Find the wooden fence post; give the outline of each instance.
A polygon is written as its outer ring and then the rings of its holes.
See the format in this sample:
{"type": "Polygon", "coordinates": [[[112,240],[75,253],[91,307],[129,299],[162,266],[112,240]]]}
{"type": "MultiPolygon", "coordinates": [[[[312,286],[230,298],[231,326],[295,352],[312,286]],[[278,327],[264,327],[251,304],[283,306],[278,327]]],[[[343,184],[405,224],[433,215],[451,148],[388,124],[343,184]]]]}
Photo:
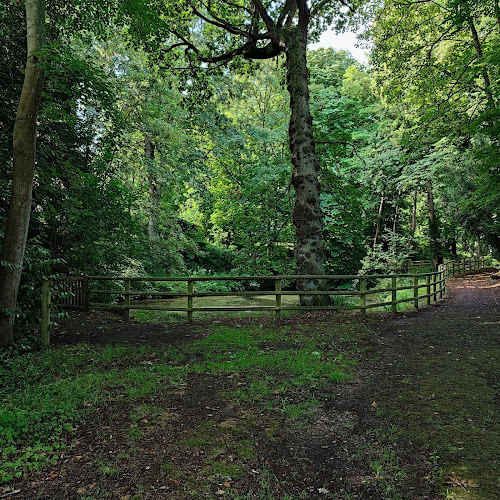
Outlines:
{"type": "Polygon", "coordinates": [[[397,297],[397,278],[392,276],[391,281],[392,302],[392,306],[391,308],[393,313],[397,313],[397,303],[396,305],[397,297]]]}
{"type": "Polygon", "coordinates": [[[187,313],[188,323],[191,324],[193,319],[193,297],[192,295],[194,291],[194,283],[192,280],[188,280],[187,283],[187,313]]]}
{"type": "Polygon", "coordinates": [[[439,269],[438,279],[439,283],[439,299],[441,300],[443,296],[444,276],[444,266],[440,264],[439,269]]]}
{"type": "Polygon", "coordinates": [[[430,280],[431,282],[431,277],[428,273],[426,276],[426,296],[427,294],[426,301],[427,305],[430,305],[431,303],[431,294],[430,296],[431,291],[430,280]]]}
{"type": "Polygon", "coordinates": [[[51,296],[51,282],[47,280],[42,282],[42,294],[41,317],[41,339],[42,345],[47,346],[50,344],[50,318],[51,296]]]}
{"type": "Polygon", "coordinates": [[[281,313],[282,297],[281,293],[282,289],[282,280],[280,279],[276,279],[275,282],[275,318],[276,322],[281,320],[281,313]]]}
{"type": "Polygon", "coordinates": [[[418,276],[414,276],[413,279],[413,286],[414,306],[417,310],[419,306],[418,295],[419,290],[418,286],[419,282],[419,278],[418,276]]]}
{"type": "Polygon", "coordinates": [[[364,278],[360,278],[360,302],[361,312],[362,316],[366,316],[367,311],[366,308],[366,279],[364,278]]]}
{"type": "Polygon", "coordinates": [[[131,281],[129,280],[125,280],[125,290],[124,311],[124,317],[125,321],[129,321],[130,319],[130,299],[131,281]]]}

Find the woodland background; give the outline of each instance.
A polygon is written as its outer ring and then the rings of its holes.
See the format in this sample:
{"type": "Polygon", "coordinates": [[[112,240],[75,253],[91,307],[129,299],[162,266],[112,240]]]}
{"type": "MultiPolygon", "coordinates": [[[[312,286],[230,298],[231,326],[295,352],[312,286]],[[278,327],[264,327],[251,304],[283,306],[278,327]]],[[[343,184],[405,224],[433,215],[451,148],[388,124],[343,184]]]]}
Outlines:
{"type": "MultiPolygon", "coordinates": [[[[235,57],[226,64],[201,63],[190,55],[171,26],[187,26],[198,45],[213,53],[228,43],[212,26],[195,17],[189,4],[149,3],[75,0],[71,2],[48,1],[46,16],[47,44],[41,58],[46,77],[38,120],[37,153],[31,220],[18,306],[14,312],[22,325],[36,320],[41,280],[57,275],[124,275],[135,276],[280,274],[296,272],[292,215],[295,194],[291,184],[291,164],[288,133],[290,110],[282,55],[262,62],[235,57]]],[[[480,252],[500,253],[499,111],[500,13],[497,0],[388,1],[383,5],[358,3],[355,15],[337,8],[336,29],[364,25],[365,39],[374,44],[369,66],[360,65],[346,50],[320,49],[307,53],[314,133],[319,164],[326,273],[344,274],[401,270],[409,259],[440,259],[480,252]]],[[[23,2],[5,0],[0,9],[0,238],[4,230],[11,187],[13,126],[23,80],[26,51],[25,15],[23,2]]],[[[311,42],[333,18],[328,11],[310,31],[311,42]]],[[[227,18],[238,23],[238,9],[229,2],[219,3],[227,18]]]]}

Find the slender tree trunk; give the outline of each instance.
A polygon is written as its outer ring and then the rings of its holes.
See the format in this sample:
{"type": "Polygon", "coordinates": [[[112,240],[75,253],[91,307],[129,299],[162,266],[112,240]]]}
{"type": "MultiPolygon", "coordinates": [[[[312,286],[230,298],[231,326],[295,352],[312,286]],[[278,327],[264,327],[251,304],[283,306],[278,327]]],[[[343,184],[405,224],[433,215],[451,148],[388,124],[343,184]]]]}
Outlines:
{"type": "Polygon", "coordinates": [[[433,270],[437,270],[441,260],[439,245],[439,228],[436,216],[434,204],[433,190],[431,181],[426,181],[426,185],[428,204],[429,230],[429,235],[430,253],[433,270]]]}
{"type": "MultiPolygon", "coordinates": [[[[293,217],[297,240],[296,249],[297,273],[304,275],[324,275],[322,231],[322,217],[320,205],[319,165],[316,156],[310,108],[306,55],[308,22],[307,13],[301,13],[298,27],[287,29],[285,45],[287,68],[287,81],[290,98],[291,115],[289,127],[290,146],[293,166],[292,182],[296,195],[293,217]]],[[[298,290],[311,290],[322,289],[325,285],[319,280],[298,280],[297,285],[298,290]]],[[[306,305],[328,302],[327,296],[301,296],[301,303],[306,305]]]]}
{"type": "Polygon", "coordinates": [[[419,191],[415,190],[413,199],[412,214],[410,230],[409,240],[409,244],[410,252],[413,248],[414,239],[416,228],[416,218],[417,210],[418,192],[419,191]]]}
{"type": "Polygon", "coordinates": [[[454,235],[451,241],[450,250],[451,255],[455,257],[457,256],[457,246],[456,235],[454,235]]]}
{"type": "Polygon", "coordinates": [[[481,249],[480,236],[476,235],[475,239],[474,250],[474,256],[476,257],[480,257],[481,255],[481,249]]]}
{"type": "Polygon", "coordinates": [[[392,231],[395,235],[396,232],[399,210],[398,206],[396,206],[394,211],[393,222],[393,226],[392,231]]]}
{"type": "Polygon", "coordinates": [[[36,129],[38,112],[43,86],[43,71],[39,63],[39,53],[45,42],[45,0],[25,0],[27,28],[27,58],[24,81],[15,121],[13,143],[13,172],[12,187],[5,233],[0,256],[0,345],[7,345],[13,342],[14,311],[16,307],[31,210],[33,178],[34,174],[36,149],[36,129]]]}
{"type": "Polygon", "coordinates": [[[500,12],[499,1],[497,0],[493,0],[493,1],[495,16],[497,23],[499,34],[500,32],[500,12]]]}
{"type": "MultiPolygon", "coordinates": [[[[473,20],[469,5],[467,0],[463,3],[467,21],[472,36],[473,42],[479,64],[483,63],[484,56],[481,44],[480,38],[473,20]]],[[[485,65],[481,71],[483,79],[485,88],[485,94],[488,100],[488,103],[491,109],[495,109],[495,104],[491,88],[491,82],[489,74],[485,65]]],[[[494,7],[498,8],[497,3],[494,7]]]]}
{"type": "Polygon", "coordinates": [[[384,201],[384,194],[382,194],[380,200],[379,206],[376,223],[374,239],[373,240],[373,249],[377,245],[380,233],[381,220],[382,216],[384,201]]]}
{"type": "Polygon", "coordinates": [[[161,192],[153,171],[153,164],[155,156],[155,147],[147,135],[145,138],[145,158],[149,189],[150,209],[148,225],[148,231],[150,240],[155,240],[159,239],[158,222],[158,215],[160,206],[161,192]]]}

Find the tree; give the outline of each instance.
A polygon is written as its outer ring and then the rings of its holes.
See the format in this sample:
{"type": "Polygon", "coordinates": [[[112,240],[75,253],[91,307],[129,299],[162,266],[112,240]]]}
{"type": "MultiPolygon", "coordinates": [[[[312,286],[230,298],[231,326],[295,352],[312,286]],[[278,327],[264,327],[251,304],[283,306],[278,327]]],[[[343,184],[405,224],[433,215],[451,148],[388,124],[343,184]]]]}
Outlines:
{"type": "Polygon", "coordinates": [[[307,55],[310,74],[311,110],[313,117],[314,135],[318,149],[322,190],[321,197],[321,207],[324,225],[323,238],[325,249],[325,268],[329,274],[354,274],[360,269],[361,261],[365,254],[365,232],[368,218],[366,214],[368,195],[367,188],[361,181],[361,172],[366,169],[366,162],[359,152],[366,147],[376,128],[376,120],[377,112],[375,108],[370,76],[348,52],[331,49],[310,50],[307,55]]]}
{"type": "MultiPolygon", "coordinates": [[[[450,189],[443,190],[431,179],[453,163],[452,156],[475,157],[461,166],[470,170],[464,175],[469,180],[479,173],[479,178],[472,182],[466,182],[469,190],[461,202],[453,202],[455,221],[447,223],[453,234],[459,222],[464,227],[477,227],[475,220],[477,210],[467,211],[457,207],[481,207],[482,214],[487,206],[488,212],[482,220],[492,221],[484,226],[491,237],[496,229],[496,222],[500,199],[496,187],[500,183],[499,164],[499,102],[500,96],[498,55],[500,48],[500,12],[497,0],[444,0],[440,2],[429,0],[411,0],[407,1],[387,0],[380,10],[372,30],[375,47],[373,54],[379,87],[386,101],[400,108],[399,132],[401,148],[411,150],[419,165],[433,168],[433,175],[427,175],[425,191],[429,194],[431,185],[436,198],[428,196],[430,205],[444,193],[449,197],[450,189]],[[453,150],[443,151],[442,144],[453,144],[453,150]],[[440,156],[439,168],[430,160],[440,156]]],[[[437,221],[429,213],[431,252],[435,254],[438,248],[437,221]]],[[[497,238],[487,238],[497,247],[497,238]]]]}
{"type": "MultiPolygon", "coordinates": [[[[203,49],[194,44],[188,34],[174,30],[183,45],[193,52],[198,60],[211,65],[231,60],[240,55],[248,59],[263,60],[284,54],[286,59],[286,69],[287,87],[290,97],[289,141],[293,167],[292,182],[296,196],[293,217],[296,235],[296,255],[297,273],[304,275],[324,275],[324,251],[322,239],[322,220],[320,204],[319,167],[313,133],[306,55],[308,39],[311,29],[316,35],[325,24],[331,23],[336,15],[340,15],[340,7],[345,2],[312,1],[310,7],[306,0],[285,0],[265,3],[260,0],[252,0],[248,4],[223,1],[219,3],[187,2],[200,21],[203,33],[210,38],[203,49]],[[225,43],[228,39],[230,47],[225,43]]],[[[299,290],[314,290],[323,286],[319,280],[298,280],[297,286],[299,290]]],[[[301,299],[305,305],[313,303],[313,297],[302,296],[301,299]]],[[[327,297],[315,296],[320,302],[327,297]]]]}
{"type": "Polygon", "coordinates": [[[24,81],[15,121],[13,144],[13,176],[6,228],[0,255],[0,345],[7,345],[13,341],[13,332],[15,312],[30,219],[33,181],[35,165],[37,119],[43,87],[44,74],[40,59],[45,43],[45,0],[25,0],[27,36],[27,56],[24,81]]]}

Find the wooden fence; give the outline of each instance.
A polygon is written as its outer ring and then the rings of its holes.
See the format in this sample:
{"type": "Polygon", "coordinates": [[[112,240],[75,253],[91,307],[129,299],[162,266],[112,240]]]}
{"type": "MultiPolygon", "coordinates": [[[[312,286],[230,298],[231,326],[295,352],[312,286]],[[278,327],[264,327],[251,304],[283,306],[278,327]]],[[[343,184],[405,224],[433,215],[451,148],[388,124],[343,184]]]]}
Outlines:
{"type": "Polygon", "coordinates": [[[432,268],[432,261],[430,260],[422,260],[418,261],[409,261],[406,265],[406,270],[408,271],[420,269],[428,269],[432,268]]]}
{"type": "Polygon", "coordinates": [[[49,344],[51,305],[84,309],[118,309],[123,311],[124,318],[129,320],[130,310],[168,311],[185,312],[190,323],[193,318],[195,312],[239,311],[266,311],[274,313],[276,320],[280,320],[282,311],[333,310],[358,310],[366,316],[367,310],[384,307],[396,313],[398,304],[410,302],[417,309],[423,300],[426,306],[440,299],[446,294],[446,279],[451,276],[459,276],[485,267],[484,257],[445,262],[436,272],[413,274],[361,275],[259,276],[179,277],[63,277],[51,282],[44,282],[42,290],[42,319],[41,323],[42,339],[45,344],[49,344]],[[217,306],[200,306],[195,303],[198,297],[241,297],[270,296],[274,297],[273,305],[217,306]],[[239,283],[252,281],[267,282],[271,291],[254,290],[240,291],[200,291],[196,289],[196,283],[222,281],[239,283]],[[298,279],[319,280],[335,283],[335,287],[320,290],[308,291],[284,290],[284,283],[294,282],[298,279]],[[155,306],[143,304],[132,304],[130,299],[145,296],[159,298],[185,297],[187,303],[181,307],[155,306]],[[282,297],[287,295],[302,296],[312,296],[325,295],[331,298],[330,305],[287,305],[282,303],[282,297]],[[134,289],[133,284],[152,283],[157,282],[184,283],[182,291],[159,291],[134,289]],[[121,304],[88,300],[103,296],[113,300],[122,299],[121,304]],[[334,301],[338,297],[349,298],[341,303],[334,301]],[[381,301],[380,296],[388,295],[387,299],[381,301]],[[120,284],[121,288],[115,288],[114,284],[120,284]],[[344,289],[339,283],[349,287],[344,289]]]}

